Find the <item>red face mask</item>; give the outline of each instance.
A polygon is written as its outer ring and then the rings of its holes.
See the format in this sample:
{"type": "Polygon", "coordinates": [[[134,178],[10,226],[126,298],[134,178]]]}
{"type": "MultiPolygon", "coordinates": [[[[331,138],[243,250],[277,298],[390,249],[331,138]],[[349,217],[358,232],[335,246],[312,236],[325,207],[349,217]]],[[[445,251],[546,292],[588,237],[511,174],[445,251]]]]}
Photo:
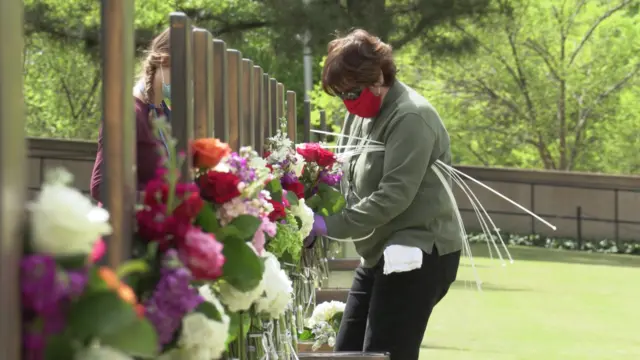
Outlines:
{"type": "Polygon", "coordinates": [[[380,96],[377,96],[370,91],[369,88],[364,88],[361,93],[360,96],[355,99],[342,99],[348,111],[353,114],[365,118],[370,118],[375,117],[378,113],[380,109],[382,100],[380,96]]]}

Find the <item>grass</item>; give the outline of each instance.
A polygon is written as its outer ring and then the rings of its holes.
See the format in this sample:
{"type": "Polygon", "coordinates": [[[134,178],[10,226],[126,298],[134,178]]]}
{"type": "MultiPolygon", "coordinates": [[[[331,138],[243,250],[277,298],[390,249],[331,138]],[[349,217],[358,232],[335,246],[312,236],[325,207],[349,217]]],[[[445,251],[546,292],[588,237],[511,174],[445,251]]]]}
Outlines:
{"type": "MultiPolygon", "coordinates": [[[[485,247],[474,246],[475,263],[484,288],[483,292],[477,292],[468,259],[460,269],[458,279],[445,299],[434,310],[424,341],[420,360],[527,360],[532,359],[557,360],[640,360],[640,257],[515,247],[511,251],[516,263],[502,267],[499,261],[487,258],[485,247]]],[[[331,286],[348,287],[350,272],[337,275],[331,286]]]]}

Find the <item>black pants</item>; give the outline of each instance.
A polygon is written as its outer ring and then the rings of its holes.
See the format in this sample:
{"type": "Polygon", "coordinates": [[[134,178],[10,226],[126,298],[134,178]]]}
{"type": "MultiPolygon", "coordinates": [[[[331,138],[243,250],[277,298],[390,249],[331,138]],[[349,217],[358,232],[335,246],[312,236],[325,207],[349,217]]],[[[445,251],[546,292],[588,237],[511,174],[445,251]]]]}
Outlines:
{"type": "Polygon", "coordinates": [[[360,351],[387,352],[391,354],[391,360],[418,360],[420,348],[429,318],[435,305],[445,296],[450,286],[455,280],[460,259],[460,252],[439,256],[435,247],[432,254],[423,253],[422,268],[411,271],[383,275],[384,258],[373,268],[358,267],[355,272],[355,277],[350,291],[335,347],[335,351],[360,351]]]}

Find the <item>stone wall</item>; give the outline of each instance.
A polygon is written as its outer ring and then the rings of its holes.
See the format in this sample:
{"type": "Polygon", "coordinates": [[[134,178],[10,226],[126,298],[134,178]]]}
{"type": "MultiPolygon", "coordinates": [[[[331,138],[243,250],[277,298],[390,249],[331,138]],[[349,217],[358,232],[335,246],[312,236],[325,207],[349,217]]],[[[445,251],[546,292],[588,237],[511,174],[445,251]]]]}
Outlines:
{"type": "MultiPolygon", "coordinates": [[[[460,166],[459,170],[477,179],[542,216],[557,226],[558,230],[554,232],[502,199],[470,181],[467,183],[496,223],[504,231],[524,234],[537,233],[559,236],[577,237],[580,231],[583,238],[640,239],[640,177],[594,174],[460,166]],[[577,220],[579,207],[581,211],[581,221],[577,220]]],[[[29,191],[31,196],[38,191],[46,169],[62,165],[75,175],[75,185],[83,191],[88,191],[96,148],[96,143],[81,141],[66,141],[50,139],[29,139],[29,191]]],[[[460,189],[456,189],[456,198],[461,209],[468,229],[476,230],[480,229],[478,221],[467,198],[460,189]]]]}

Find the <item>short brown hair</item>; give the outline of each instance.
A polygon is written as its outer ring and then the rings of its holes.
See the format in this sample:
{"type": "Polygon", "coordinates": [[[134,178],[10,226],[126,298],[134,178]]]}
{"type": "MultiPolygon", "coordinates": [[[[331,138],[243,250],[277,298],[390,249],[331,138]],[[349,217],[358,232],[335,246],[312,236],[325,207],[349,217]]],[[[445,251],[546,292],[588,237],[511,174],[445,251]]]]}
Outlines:
{"type": "Polygon", "coordinates": [[[324,91],[331,95],[335,95],[339,92],[348,91],[356,87],[365,87],[372,86],[378,82],[381,72],[384,79],[383,86],[391,86],[395,82],[397,70],[394,60],[391,46],[383,42],[377,37],[361,29],[355,29],[345,36],[337,38],[328,44],[328,55],[325,62],[322,74],[322,83],[324,91]]]}

